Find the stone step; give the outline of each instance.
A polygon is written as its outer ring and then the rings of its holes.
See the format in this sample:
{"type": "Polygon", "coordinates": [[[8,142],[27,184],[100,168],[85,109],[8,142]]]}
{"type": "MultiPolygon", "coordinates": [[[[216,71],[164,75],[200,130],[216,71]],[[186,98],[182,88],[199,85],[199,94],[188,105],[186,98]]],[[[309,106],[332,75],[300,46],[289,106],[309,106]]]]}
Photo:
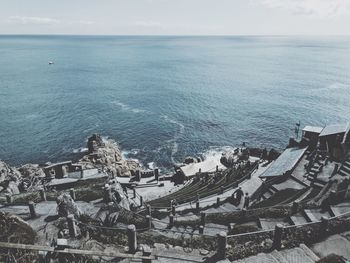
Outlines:
{"type": "Polygon", "coordinates": [[[341,170],[345,171],[347,174],[350,174],[350,167],[343,165],[341,168],[341,170]]]}
{"type": "Polygon", "coordinates": [[[315,261],[306,254],[304,250],[298,247],[295,248],[279,251],[282,256],[287,262],[292,263],[301,263],[299,262],[308,263],[314,263],[315,261]]]}
{"type": "Polygon", "coordinates": [[[309,222],[317,222],[322,220],[320,219],[324,216],[328,218],[332,217],[331,216],[328,212],[323,212],[323,213],[318,209],[304,209],[304,213],[306,218],[309,222]]]}
{"type": "Polygon", "coordinates": [[[343,170],[341,168],[338,172],[338,174],[344,177],[349,176],[350,174],[347,173],[343,170]]]}
{"type": "Polygon", "coordinates": [[[271,254],[278,263],[288,263],[288,261],[281,255],[279,251],[275,250],[271,252],[271,254]]]}
{"type": "Polygon", "coordinates": [[[307,219],[300,213],[298,213],[292,216],[290,216],[290,218],[292,225],[298,225],[306,223],[308,223],[307,219]]]}
{"type": "Polygon", "coordinates": [[[269,230],[274,229],[277,224],[280,224],[286,226],[291,225],[286,222],[285,223],[283,218],[259,218],[259,226],[264,230],[269,230]]]}
{"type": "Polygon", "coordinates": [[[330,208],[332,216],[335,215],[333,216],[338,216],[349,212],[350,214],[350,203],[342,203],[340,204],[331,206],[330,208]]]}
{"type": "Polygon", "coordinates": [[[343,165],[348,167],[349,169],[350,167],[350,160],[346,160],[343,164],[343,165]]]}

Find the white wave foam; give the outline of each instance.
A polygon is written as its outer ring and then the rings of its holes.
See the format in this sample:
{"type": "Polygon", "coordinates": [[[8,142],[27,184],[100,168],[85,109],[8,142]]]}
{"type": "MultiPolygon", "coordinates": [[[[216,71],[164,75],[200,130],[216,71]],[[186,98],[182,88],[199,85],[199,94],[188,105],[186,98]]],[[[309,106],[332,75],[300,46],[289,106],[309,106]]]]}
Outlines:
{"type": "Polygon", "coordinates": [[[212,146],[206,151],[201,154],[203,156],[204,160],[221,157],[223,153],[232,152],[236,149],[236,147],[228,146],[212,146]]]}
{"type": "Polygon", "coordinates": [[[88,150],[88,148],[82,147],[74,149],[73,148],[73,153],[81,153],[89,151],[88,150]]]}
{"type": "Polygon", "coordinates": [[[117,100],[112,101],[111,103],[120,107],[123,111],[127,111],[135,113],[142,113],[146,112],[145,110],[137,108],[132,108],[132,107],[117,100]]]}
{"type": "Polygon", "coordinates": [[[148,168],[152,170],[155,169],[156,165],[155,166],[155,162],[151,162],[147,163],[148,168]]]}

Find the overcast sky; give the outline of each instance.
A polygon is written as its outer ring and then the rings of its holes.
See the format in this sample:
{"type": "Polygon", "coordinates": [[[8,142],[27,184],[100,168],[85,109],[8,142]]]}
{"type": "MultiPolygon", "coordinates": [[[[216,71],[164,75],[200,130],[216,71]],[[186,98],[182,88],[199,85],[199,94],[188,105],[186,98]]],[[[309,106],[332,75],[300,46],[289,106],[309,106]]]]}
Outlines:
{"type": "Polygon", "coordinates": [[[0,34],[89,34],[112,35],[350,35],[350,0],[0,0],[0,34]]]}

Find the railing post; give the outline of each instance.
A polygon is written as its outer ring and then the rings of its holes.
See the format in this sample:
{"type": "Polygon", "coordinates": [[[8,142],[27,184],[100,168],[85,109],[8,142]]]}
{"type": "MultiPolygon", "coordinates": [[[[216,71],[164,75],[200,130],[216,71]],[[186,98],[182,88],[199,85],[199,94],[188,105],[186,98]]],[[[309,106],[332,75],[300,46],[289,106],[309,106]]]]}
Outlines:
{"type": "Polygon", "coordinates": [[[152,227],[152,217],[150,215],[146,215],[147,228],[148,227],[150,230],[152,227]]]}
{"type": "Polygon", "coordinates": [[[69,233],[70,237],[74,238],[77,235],[76,228],[74,220],[74,216],[73,214],[69,214],[67,217],[67,221],[69,230],[69,233]]]}
{"type": "Polygon", "coordinates": [[[216,203],[218,207],[220,204],[220,197],[217,197],[217,200],[216,203]]]}
{"type": "Polygon", "coordinates": [[[151,216],[151,212],[152,208],[151,210],[151,205],[147,204],[146,208],[147,212],[148,213],[146,214],[151,216]]]}
{"type": "Polygon", "coordinates": [[[321,223],[322,229],[324,233],[325,234],[329,232],[329,219],[327,217],[323,216],[321,218],[321,223]]]}
{"type": "Polygon", "coordinates": [[[127,229],[128,243],[128,253],[130,253],[134,254],[136,252],[137,246],[136,228],[135,225],[128,225],[127,229]]]}
{"type": "Polygon", "coordinates": [[[70,195],[73,200],[76,200],[76,196],[75,191],[74,189],[70,189],[70,195]]]}
{"type": "Polygon", "coordinates": [[[157,168],[155,169],[154,170],[154,174],[155,178],[157,181],[158,183],[159,179],[159,169],[157,168]]]}
{"type": "Polygon", "coordinates": [[[205,226],[205,222],[206,214],[207,213],[201,212],[201,225],[204,226],[205,226]]]}
{"type": "Polygon", "coordinates": [[[140,194],[139,198],[140,200],[140,207],[144,206],[143,205],[143,198],[140,194]]]}
{"type": "Polygon", "coordinates": [[[30,201],[28,204],[31,218],[35,218],[36,217],[35,204],[34,202],[30,201]]]}
{"type": "Polygon", "coordinates": [[[12,195],[8,194],[6,194],[7,205],[8,204],[12,204],[13,203],[13,199],[12,195]]]}
{"type": "Polygon", "coordinates": [[[46,193],[44,189],[41,189],[39,190],[41,201],[46,201],[47,200],[46,193]]]}
{"type": "Polygon", "coordinates": [[[200,205],[199,200],[200,202],[199,194],[197,194],[196,208],[196,210],[198,213],[200,209],[200,205]]]}
{"type": "Polygon", "coordinates": [[[175,204],[172,204],[172,214],[175,215],[176,213],[176,208],[175,204]]]}
{"type": "Polygon", "coordinates": [[[275,227],[274,237],[273,244],[274,249],[280,250],[281,249],[281,245],[283,233],[284,226],[280,224],[277,224],[275,227]]]}
{"type": "Polygon", "coordinates": [[[174,217],[171,213],[169,216],[169,226],[172,227],[174,226],[174,217]]]}
{"type": "Polygon", "coordinates": [[[140,182],[141,178],[141,174],[140,170],[136,170],[136,181],[140,182]]]}
{"type": "Polygon", "coordinates": [[[216,166],[216,172],[220,171],[219,170],[219,166],[217,164],[216,166]]]}
{"type": "Polygon", "coordinates": [[[204,227],[205,226],[201,225],[199,227],[199,234],[203,234],[204,232],[204,227]]]}
{"type": "Polygon", "coordinates": [[[222,260],[226,258],[226,253],[227,241],[227,237],[226,233],[222,231],[217,235],[218,243],[217,252],[218,260],[222,260]]]}

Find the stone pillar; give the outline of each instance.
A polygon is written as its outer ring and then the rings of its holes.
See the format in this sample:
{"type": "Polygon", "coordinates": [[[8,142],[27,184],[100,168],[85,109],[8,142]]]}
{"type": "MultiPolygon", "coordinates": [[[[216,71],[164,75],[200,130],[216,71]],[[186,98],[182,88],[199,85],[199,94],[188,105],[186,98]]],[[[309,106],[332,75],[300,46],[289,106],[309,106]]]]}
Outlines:
{"type": "Polygon", "coordinates": [[[281,249],[281,245],[283,233],[284,226],[280,224],[277,224],[275,227],[274,237],[273,244],[273,248],[279,250],[281,249]]]}
{"type": "Polygon", "coordinates": [[[176,208],[175,204],[172,204],[172,214],[175,215],[176,213],[176,208]]]}
{"type": "Polygon", "coordinates": [[[74,216],[73,214],[69,214],[67,217],[67,221],[69,230],[69,233],[70,237],[74,238],[78,235],[77,234],[76,228],[74,220],[74,216]]]}
{"type": "Polygon", "coordinates": [[[155,169],[154,170],[154,174],[155,178],[157,181],[158,183],[159,179],[159,169],[157,168],[155,169]]]}
{"type": "Polygon", "coordinates": [[[220,204],[220,197],[217,197],[217,200],[216,203],[218,207],[220,204]]]}
{"type": "Polygon", "coordinates": [[[199,227],[199,234],[203,234],[204,232],[204,227],[205,226],[201,225],[199,227]]]}
{"type": "Polygon", "coordinates": [[[8,194],[6,194],[6,198],[7,204],[12,204],[13,203],[13,199],[12,195],[8,194]]]}
{"type": "Polygon", "coordinates": [[[202,170],[201,169],[200,167],[199,169],[199,172],[198,172],[200,176],[202,170]]]}
{"type": "Polygon", "coordinates": [[[216,166],[216,172],[220,171],[219,170],[219,166],[217,164],[216,166]]]}
{"type": "Polygon", "coordinates": [[[136,188],[134,186],[133,191],[133,197],[135,200],[136,196],[136,188]]]}
{"type": "Polygon", "coordinates": [[[37,216],[36,214],[35,207],[35,203],[31,201],[28,203],[28,204],[31,218],[35,218],[37,216]]]}
{"type": "Polygon", "coordinates": [[[225,232],[221,231],[217,236],[218,242],[217,252],[218,260],[224,260],[226,257],[227,238],[227,236],[225,232]]]}
{"type": "Polygon", "coordinates": [[[206,214],[203,212],[201,212],[201,225],[204,226],[205,226],[205,222],[206,214]]]}
{"type": "Polygon", "coordinates": [[[299,202],[295,201],[294,200],[292,207],[292,214],[294,214],[298,212],[299,210],[299,202]]]}
{"type": "Polygon", "coordinates": [[[196,205],[196,210],[198,213],[200,209],[200,205],[199,200],[197,200],[196,205]]]}
{"type": "Polygon", "coordinates": [[[169,226],[172,227],[174,226],[174,217],[171,213],[169,216],[169,226]]]}
{"type": "Polygon", "coordinates": [[[46,201],[47,200],[46,193],[44,189],[41,189],[39,190],[41,201],[46,201]]]}
{"type": "Polygon", "coordinates": [[[331,204],[335,204],[336,203],[337,195],[335,190],[333,190],[330,192],[330,196],[329,196],[331,204]]]}
{"type": "Polygon", "coordinates": [[[128,253],[130,253],[134,254],[136,252],[137,248],[137,244],[136,229],[135,225],[128,225],[127,229],[128,243],[128,253]]]}
{"type": "Polygon", "coordinates": [[[152,217],[150,215],[146,215],[147,228],[148,227],[150,230],[152,227],[152,217]]]}
{"type": "Polygon", "coordinates": [[[74,201],[75,199],[76,201],[76,197],[75,190],[74,189],[70,189],[70,195],[74,201]]]}

